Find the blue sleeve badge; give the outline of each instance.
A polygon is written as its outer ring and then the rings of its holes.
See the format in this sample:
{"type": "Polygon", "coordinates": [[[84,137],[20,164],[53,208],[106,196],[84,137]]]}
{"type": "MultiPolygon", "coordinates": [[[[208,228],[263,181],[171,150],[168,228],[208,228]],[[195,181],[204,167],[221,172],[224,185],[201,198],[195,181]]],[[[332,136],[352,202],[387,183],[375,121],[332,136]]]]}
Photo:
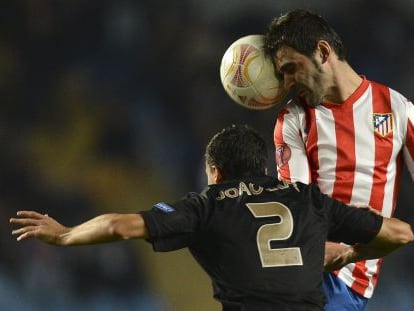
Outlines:
{"type": "Polygon", "coordinates": [[[155,203],[154,207],[166,213],[169,213],[175,211],[175,209],[171,206],[163,202],[161,202],[156,204],[155,203]]]}

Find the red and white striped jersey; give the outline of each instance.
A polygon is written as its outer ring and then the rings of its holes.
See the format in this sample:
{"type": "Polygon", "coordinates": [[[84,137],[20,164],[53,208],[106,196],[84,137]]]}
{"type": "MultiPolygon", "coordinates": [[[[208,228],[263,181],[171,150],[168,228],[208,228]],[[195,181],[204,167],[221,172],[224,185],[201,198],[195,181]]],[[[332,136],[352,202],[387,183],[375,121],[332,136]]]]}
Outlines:
{"type": "MultiPolygon", "coordinates": [[[[342,105],[322,104],[316,107],[302,106],[298,104],[291,104],[279,114],[275,128],[274,137],[276,152],[276,160],[279,178],[307,183],[317,182],[322,192],[345,203],[355,205],[369,205],[388,217],[393,215],[403,162],[405,162],[413,179],[414,173],[414,107],[410,101],[397,92],[383,85],[365,79],[357,89],[342,105]]],[[[368,298],[372,296],[377,280],[382,259],[375,259],[348,265],[335,273],[350,287],[356,292],[368,298]]]]}

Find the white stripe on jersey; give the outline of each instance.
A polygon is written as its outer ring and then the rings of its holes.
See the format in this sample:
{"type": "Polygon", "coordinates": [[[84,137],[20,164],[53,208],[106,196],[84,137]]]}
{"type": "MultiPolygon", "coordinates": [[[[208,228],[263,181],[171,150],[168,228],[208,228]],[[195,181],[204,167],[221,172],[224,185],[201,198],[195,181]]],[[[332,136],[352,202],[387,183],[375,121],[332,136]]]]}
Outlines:
{"type": "MultiPolygon", "coordinates": [[[[355,280],[355,277],[353,276],[353,272],[355,268],[356,264],[353,263],[349,264],[340,270],[339,271],[338,276],[348,287],[352,287],[353,284],[355,280]]],[[[379,260],[377,259],[371,259],[373,260],[368,260],[365,265],[367,269],[367,272],[371,275],[375,274],[377,271],[377,265],[379,260]]],[[[365,289],[364,296],[368,298],[372,297],[374,290],[373,282],[370,280],[368,284],[368,287],[365,289]]]]}
{"type": "Polygon", "coordinates": [[[319,187],[322,192],[330,196],[332,195],[335,177],[335,170],[337,158],[336,149],[336,136],[331,134],[335,132],[335,122],[331,110],[321,106],[315,110],[315,119],[317,131],[318,159],[319,163],[318,178],[317,182],[319,187]],[[330,146],[320,148],[319,146],[330,146]]]}
{"type": "Polygon", "coordinates": [[[352,274],[355,267],[355,263],[351,263],[346,266],[346,270],[345,268],[341,268],[343,269],[339,270],[338,277],[339,278],[349,287],[351,287],[355,280],[355,279],[352,274]]]}
{"type": "Polygon", "coordinates": [[[369,205],[372,185],[372,177],[374,172],[375,160],[375,138],[370,119],[368,123],[366,119],[371,117],[373,112],[372,105],[366,105],[367,101],[372,102],[372,92],[365,92],[354,104],[353,114],[355,127],[355,172],[354,181],[350,203],[353,205],[369,205]]]}
{"type": "MultiPolygon", "coordinates": [[[[367,274],[370,275],[374,275],[378,270],[378,259],[367,260],[365,265],[367,268],[367,274]]],[[[369,280],[368,286],[365,290],[364,296],[367,297],[372,297],[374,290],[374,285],[371,279],[369,280]]]]}

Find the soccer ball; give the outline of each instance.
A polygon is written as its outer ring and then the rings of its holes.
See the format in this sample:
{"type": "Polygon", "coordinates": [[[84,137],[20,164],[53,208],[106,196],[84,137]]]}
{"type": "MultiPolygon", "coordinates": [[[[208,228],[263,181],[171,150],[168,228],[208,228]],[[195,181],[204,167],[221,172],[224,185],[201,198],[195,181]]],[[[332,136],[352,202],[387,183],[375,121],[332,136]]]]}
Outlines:
{"type": "Polygon", "coordinates": [[[223,87],[232,100],[246,108],[258,110],[268,109],[276,105],[285,97],[286,93],[280,84],[276,77],[273,64],[270,58],[265,56],[263,48],[264,42],[264,35],[249,35],[240,38],[231,44],[222,57],[220,68],[220,76],[223,87]]]}

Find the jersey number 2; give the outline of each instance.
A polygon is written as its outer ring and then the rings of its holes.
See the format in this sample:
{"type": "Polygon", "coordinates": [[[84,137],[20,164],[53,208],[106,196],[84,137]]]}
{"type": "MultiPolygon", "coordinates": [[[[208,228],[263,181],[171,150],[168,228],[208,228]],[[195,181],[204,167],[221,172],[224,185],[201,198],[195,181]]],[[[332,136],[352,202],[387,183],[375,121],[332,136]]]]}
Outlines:
{"type": "Polygon", "coordinates": [[[284,266],[303,265],[300,248],[296,247],[280,248],[271,249],[270,244],[271,241],[284,240],[288,239],[292,234],[294,227],[293,217],[288,207],[281,203],[277,202],[269,202],[265,203],[247,203],[246,205],[254,216],[255,218],[272,217],[276,216],[280,217],[280,222],[262,225],[258,230],[257,235],[257,245],[262,265],[262,267],[273,267],[284,266]]]}

